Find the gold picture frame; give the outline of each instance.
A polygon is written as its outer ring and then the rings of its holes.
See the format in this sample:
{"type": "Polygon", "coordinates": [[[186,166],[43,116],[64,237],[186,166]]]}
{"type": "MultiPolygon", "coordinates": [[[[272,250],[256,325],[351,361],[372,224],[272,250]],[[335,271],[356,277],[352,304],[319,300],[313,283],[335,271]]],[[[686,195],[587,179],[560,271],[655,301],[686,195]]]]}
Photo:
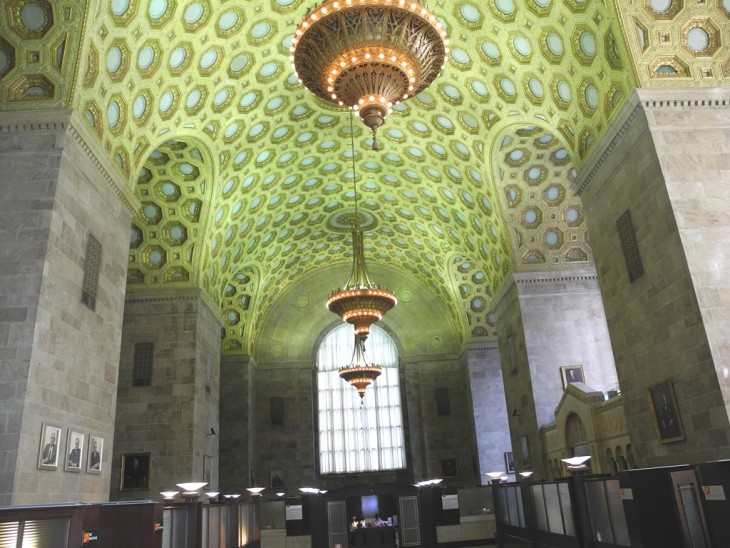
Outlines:
{"type": "Polygon", "coordinates": [[[61,435],[62,431],[61,427],[45,423],[42,424],[37,467],[40,469],[53,470],[57,469],[62,446],[61,441],[61,435]]]}
{"type": "Polygon", "coordinates": [[[102,474],[103,458],[104,438],[98,435],[90,434],[89,437],[88,451],[86,463],[86,472],[89,474],[102,474]]]}
{"type": "Polygon", "coordinates": [[[84,449],[85,435],[79,431],[69,428],[68,430],[66,444],[66,451],[64,457],[64,470],[71,472],[81,472],[84,454],[84,449]]]}
{"type": "Polygon", "coordinates": [[[684,440],[686,438],[677,402],[675,391],[671,379],[664,382],[648,387],[648,397],[651,410],[654,418],[654,422],[658,437],[661,443],[670,443],[684,440]]]}
{"type": "Polygon", "coordinates": [[[566,389],[568,384],[577,383],[585,383],[585,379],[583,367],[582,365],[570,365],[568,366],[562,366],[560,369],[563,388],[566,389]]]}

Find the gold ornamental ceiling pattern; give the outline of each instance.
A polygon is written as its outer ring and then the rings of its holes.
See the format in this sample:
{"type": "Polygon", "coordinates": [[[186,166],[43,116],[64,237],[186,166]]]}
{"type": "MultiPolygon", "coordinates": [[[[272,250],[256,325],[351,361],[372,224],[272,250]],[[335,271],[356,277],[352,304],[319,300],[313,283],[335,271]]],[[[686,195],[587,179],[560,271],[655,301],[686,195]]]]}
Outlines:
{"type": "MultiPolygon", "coordinates": [[[[245,353],[253,346],[254,329],[281,294],[307,274],[331,264],[351,264],[350,226],[354,203],[349,114],[317,99],[299,83],[288,63],[292,34],[313,3],[300,0],[96,0],[87,5],[69,0],[8,0],[0,14],[0,105],[1,109],[71,107],[80,113],[143,204],[130,229],[129,288],[202,286],[220,306],[226,326],[224,351],[245,353]]],[[[426,287],[445,303],[449,317],[423,321],[449,321],[464,339],[493,333],[488,312],[493,296],[513,270],[582,266],[593,263],[580,201],[569,190],[576,168],[596,143],[619,106],[635,87],[635,73],[643,86],[668,79],[646,76],[649,64],[673,55],[695,80],[709,66],[717,84],[727,66],[727,2],[708,8],[705,14],[672,0],[642,0],[627,7],[594,0],[443,0],[428,4],[448,33],[451,47],[443,73],[424,91],[396,106],[379,133],[383,150],[372,152],[370,132],[358,123],[354,130],[358,204],[363,221],[366,261],[395,267],[426,287]],[[639,51],[635,28],[645,28],[646,45],[639,51]]],[[[669,61],[656,65],[660,74],[675,66],[669,61]]],[[[411,299],[419,296],[407,288],[400,288],[411,299]]]]}

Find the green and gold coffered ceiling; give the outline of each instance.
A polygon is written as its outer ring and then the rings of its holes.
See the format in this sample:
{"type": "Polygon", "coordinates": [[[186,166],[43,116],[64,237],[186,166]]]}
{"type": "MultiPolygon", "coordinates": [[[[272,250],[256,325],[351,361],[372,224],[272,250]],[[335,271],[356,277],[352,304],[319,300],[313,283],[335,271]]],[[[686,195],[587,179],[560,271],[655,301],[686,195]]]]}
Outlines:
{"type": "MultiPolygon", "coordinates": [[[[354,208],[350,115],[315,99],[295,78],[288,59],[291,36],[312,2],[301,0],[97,0],[85,3],[68,0],[7,0],[0,21],[0,87],[2,109],[72,107],[82,115],[143,203],[130,232],[129,288],[200,286],[219,304],[226,324],[225,351],[249,351],[253,330],[283,291],[309,273],[330,264],[351,263],[349,224],[354,208]]],[[[645,0],[616,11],[613,4],[595,0],[443,0],[428,4],[448,30],[451,50],[444,72],[426,91],[397,106],[380,131],[382,151],[371,151],[368,130],[356,120],[354,135],[358,206],[365,229],[366,260],[396,268],[428,287],[445,303],[451,324],[465,338],[492,333],[488,312],[492,297],[512,270],[584,266],[593,262],[581,203],[569,190],[576,168],[600,137],[617,108],[634,88],[634,73],[644,85],[667,80],[668,66],[684,66],[693,79],[709,67],[716,80],[727,74],[727,1],[702,11],[670,0],[645,0]],[[656,78],[646,71],[656,63],[656,78]]],[[[333,290],[345,280],[332,280],[333,290]]]]}

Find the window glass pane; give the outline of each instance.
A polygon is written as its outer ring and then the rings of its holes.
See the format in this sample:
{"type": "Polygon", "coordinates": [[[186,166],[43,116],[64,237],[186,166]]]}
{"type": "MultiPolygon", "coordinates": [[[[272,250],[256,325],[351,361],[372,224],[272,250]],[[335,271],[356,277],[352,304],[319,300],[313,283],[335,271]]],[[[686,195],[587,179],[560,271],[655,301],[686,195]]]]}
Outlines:
{"type": "Polygon", "coordinates": [[[317,351],[317,366],[320,470],[321,474],[400,469],[405,468],[405,452],[400,395],[397,348],[385,331],[375,326],[371,326],[371,332],[366,342],[366,358],[369,363],[376,364],[383,368],[381,375],[368,387],[362,401],[355,389],[339,377],[339,369],[349,364],[353,358],[354,332],[351,325],[343,323],[331,331],[322,341],[317,351]]]}

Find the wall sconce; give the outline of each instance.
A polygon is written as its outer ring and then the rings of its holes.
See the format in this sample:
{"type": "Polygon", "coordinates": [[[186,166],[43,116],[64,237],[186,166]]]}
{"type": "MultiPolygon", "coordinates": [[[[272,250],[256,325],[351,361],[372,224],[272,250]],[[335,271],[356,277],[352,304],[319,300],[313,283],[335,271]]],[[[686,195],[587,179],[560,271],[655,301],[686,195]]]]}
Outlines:
{"type": "Polygon", "coordinates": [[[433,486],[435,486],[439,484],[444,480],[440,478],[436,479],[424,480],[415,484],[414,485],[418,488],[433,486]]]}
{"type": "Polygon", "coordinates": [[[590,460],[591,456],[578,456],[565,459],[561,459],[561,461],[567,464],[568,472],[575,474],[584,472],[590,469],[588,465],[587,466],[587,461],[590,460]]]}
{"type": "Polygon", "coordinates": [[[316,494],[320,493],[318,488],[308,487],[302,487],[298,489],[303,493],[308,494],[316,494]]]}
{"type": "Polygon", "coordinates": [[[282,498],[284,497],[286,493],[284,492],[277,492],[276,495],[277,497],[282,498]]]}
{"type": "Polygon", "coordinates": [[[485,474],[489,476],[490,478],[490,484],[496,484],[501,483],[502,479],[503,472],[499,471],[501,472],[486,472],[485,474]]]}
{"type": "Polygon", "coordinates": [[[183,499],[187,502],[192,502],[197,501],[199,495],[198,490],[207,485],[207,482],[190,482],[186,483],[181,483],[176,485],[183,490],[182,495],[183,499]]]}
{"type": "Polygon", "coordinates": [[[532,476],[534,472],[532,471],[523,471],[525,472],[520,472],[519,475],[522,479],[527,481],[532,476]]]}
{"type": "Polygon", "coordinates": [[[164,492],[160,492],[160,494],[163,498],[165,504],[172,504],[174,501],[174,497],[180,493],[177,491],[162,491],[164,492]]]}
{"type": "Polygon", "coordinates": [[[214,498],[215,499],[217,499],[220,493],[221,492],[206,492],[205,494],[208,499],[209,502],[215,502],[214,498]]]}
{"type": "Polygon", "coordinates": [[[266,488],[263,487],[254,487],[250,488],[247,488],[247,490],[250,494],[251,497],[259,497],[261,496],[261,492],[266,488]]]}
{"type": "Polygon", "coordinates": [[[223,497],[229,500],[235,500],[239,498],[240,496],[240,494],[227,494],[223,497]]]}

